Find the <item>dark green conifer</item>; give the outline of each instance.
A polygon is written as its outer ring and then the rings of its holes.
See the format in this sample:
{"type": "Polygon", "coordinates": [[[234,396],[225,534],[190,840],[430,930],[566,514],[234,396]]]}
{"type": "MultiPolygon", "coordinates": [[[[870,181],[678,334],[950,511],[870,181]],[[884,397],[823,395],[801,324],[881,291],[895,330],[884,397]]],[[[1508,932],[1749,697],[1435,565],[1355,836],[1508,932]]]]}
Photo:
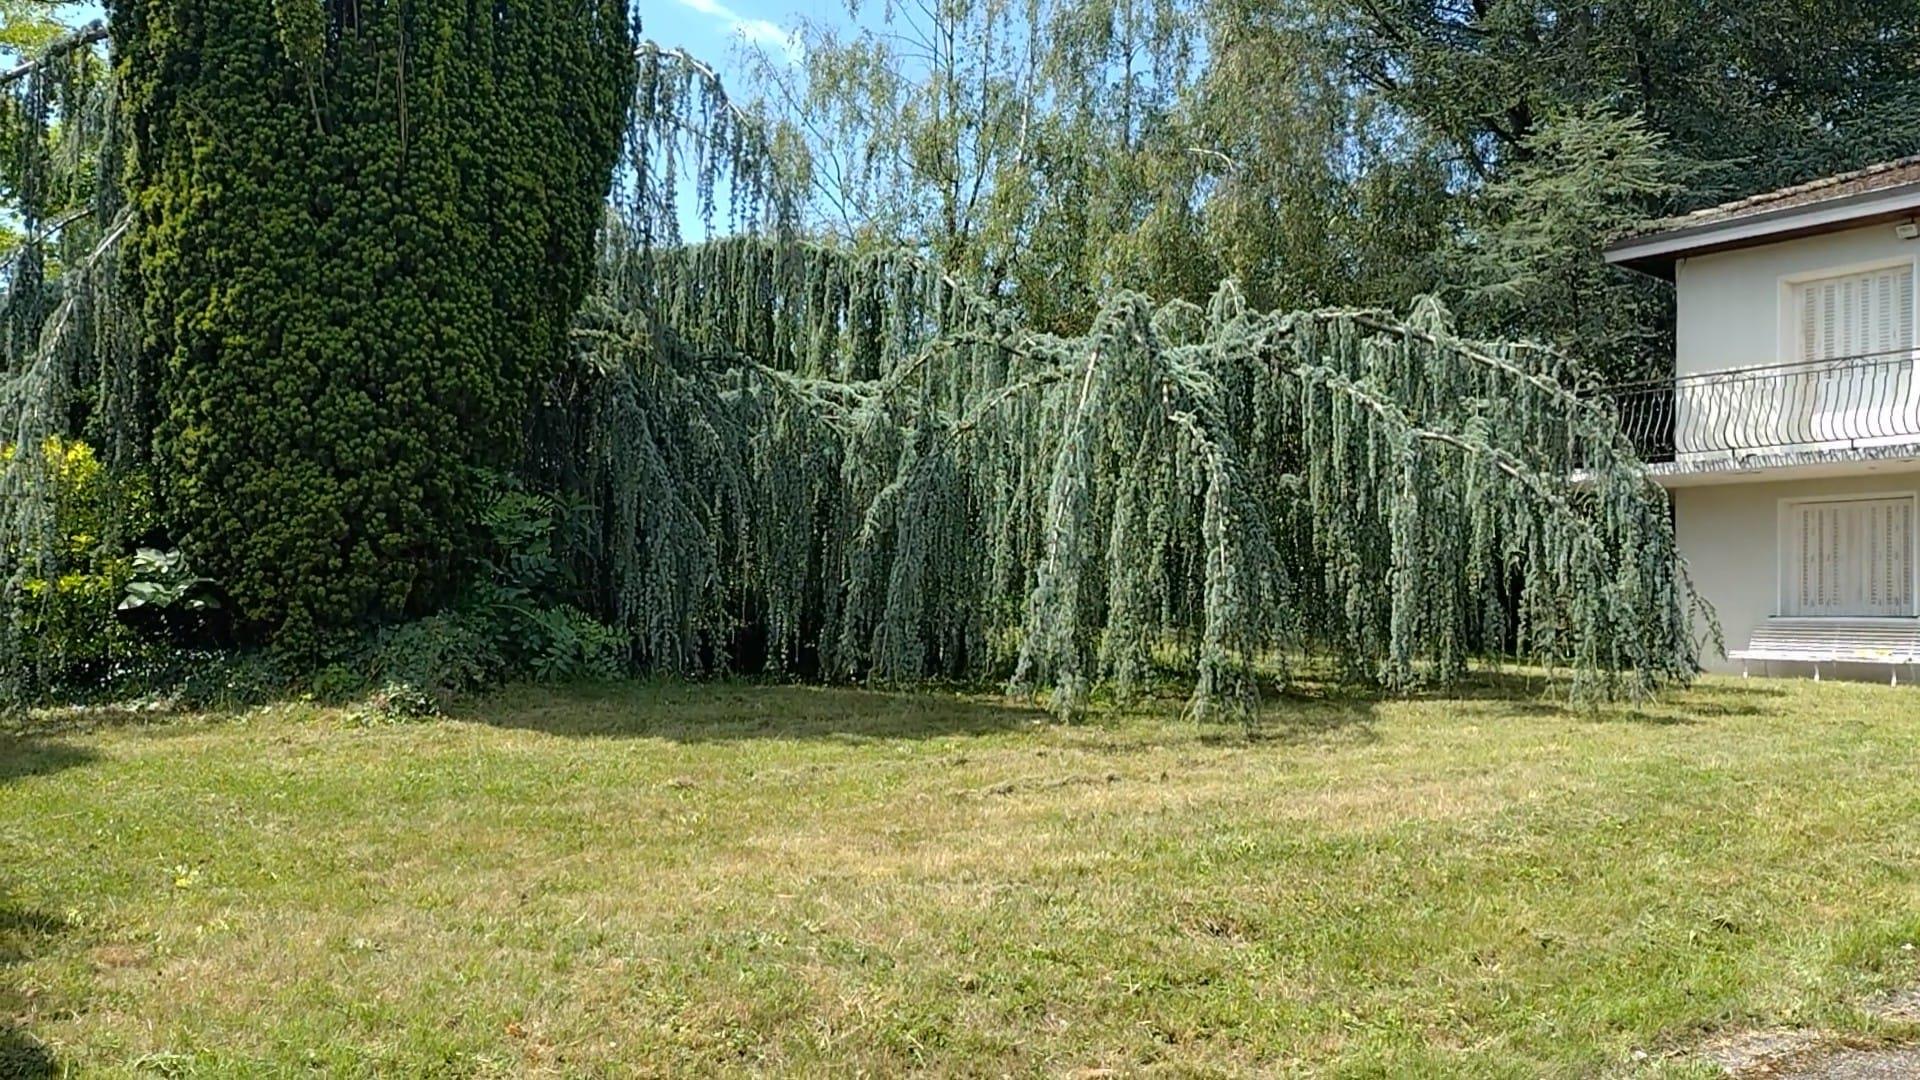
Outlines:
{"type": "Polygon", "coordinates": [[[428,610],[446,599],[471,548],[480,470],[518,464],[527,409],[565,357],[567,327],[585,288],[633,76],[627,8],[617,0],[211,0],[122,0],[111,19],[124,110],[130,124],[131,282],[141,305],[145,355],[158,380],[155,458],[167,520],[197,566],[226,585],[251,632],[286,638],[428,610]]]}

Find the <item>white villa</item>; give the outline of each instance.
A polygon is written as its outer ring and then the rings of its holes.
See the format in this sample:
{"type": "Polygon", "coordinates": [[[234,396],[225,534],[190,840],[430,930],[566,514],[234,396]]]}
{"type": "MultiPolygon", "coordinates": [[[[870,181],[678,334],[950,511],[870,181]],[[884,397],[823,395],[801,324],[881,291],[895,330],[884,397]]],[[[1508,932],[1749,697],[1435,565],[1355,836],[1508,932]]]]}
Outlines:
{"type": "Polygon", "coordinates": [[[1706,657],[1708,669],[1906,679],[1920,656],[1916,499],[1920,499],[1920,350],[1916,350],[1916,267],[1920,253],[1920,156],[1728,203],[1659,224],[1608,247],[1608,262],[1673,282],[1678,294],[1674,377],[1613,390],[1623,423],[1672,495],[1678,539],[1698,589],[1717,610],[1729,657],[1706,657]]]}

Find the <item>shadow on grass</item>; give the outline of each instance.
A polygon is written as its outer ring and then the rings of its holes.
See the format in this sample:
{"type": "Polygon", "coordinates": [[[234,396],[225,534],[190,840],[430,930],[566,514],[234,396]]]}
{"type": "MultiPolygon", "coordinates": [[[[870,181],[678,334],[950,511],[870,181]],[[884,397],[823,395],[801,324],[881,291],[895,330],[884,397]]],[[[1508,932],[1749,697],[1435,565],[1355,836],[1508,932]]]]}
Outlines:
{"type": "Polygon", "coordinates": [[[1221,744],[1239,742],[1272,744],[1287,746],[1335,743],[1372,743],[1380,739],[1373,726],[1379,700],[1328,701],[1295,696],[1264,703],[1256,719],[1237,732],[1212,732],[1201,736],[1202,743],[1221,744]]]}
{"type": "Polygon", "coordinates": [[[0,1035],[0,1077],[34,1080],[61,1075],[58,1064],[44,1044],[18,1023],[26,1002],[7,970],[31,958],[40,947],[67,930],[67,923],[54,916],[0,900],[0,981],[0,1035]]]}
{"type": "Polygon", "coordinates": [[[572,737],[636,737],[698,743],[759,739],[856,741],[916,739],[982,735],[1018,729],[1049,721],[1050,715],[1037,707],[1014,701],[939,692],[907,693],[788,685],[632,683],[574,687],[562,692],[532,687],[515,688],[457,710],[455,717],[497,727],[572,737]]]}
{"type": "Polygon", "coordinates": [[[58,741],[32,736],[0,734],[0,785],[28,777],[50,774],[87,764],[98,757],[93,751],[58,741]]]}
{"type": "MultiPolygon", "coordinates": [[[[514,687],[455,709],[456,718],[506,729],[526,730],[567,737],[656,738],[691,744],[756,739],[874,741],[985,735],[1052,722],[1052,715],[1036,704],[987,692],[932,688],[919,693],[786,684],[617,682],[565,688],[514,687]]],[[[1292,744],[1376,739],[1372,724],[1382,706],[1396,702],[1439,703],[1489,711],[1491,721],[1527,719],[1665,727],[1770,713],[1784,691],[1770,687],[1715,684],[1686,691],[1667,691],[1643,701],[1574,702],[1567,682],[1541,674],[1480,671],[1456,686],[1397,696],[1335,680],[1300,678],[1286,686],[1263,686],[1257,716],[1247,723],[1226,719],[1204,725],[1201,741],[1292,744]]],[[[1086,722],[1095,727],[1119,716],[1150,714],[1167,719],[1183,715],[1191,687],[1167,681],[1131,705],[1096,702],[1086,722]]]]}
{"type": "Polygon", "coordinates": [[[1789,695],[1785,688],[1754,683],[1701,682],[1689,687],[1667,687],[1645,698],[1574,700],[1569,679],[1535,672],[1480,671],[1458,686],[1417,696],[1422,699],[1499,702],[1515,710],[1543,716],[1562,716],[1570,719],[1645,722],[1658,724],[1685,723],[1720,717],[1756,716],[1772,712],[1789,695]]]}
{"type": "Polygon", "coordinates": [[[1551,720],[1595,724],[1629,724],[1656,727],[1688,726],[1718,719],[1761,716],[1776,712],[1787,691],[1772,686],[1707,684],[1687,689],[1667,689],[1643,700],[1574,700],[1570,682],[1538,672],[1481,671],[1452,686],[1428,689],[1401,696],[1333,680],[1300,679],[1285,688],[1265,687],[1258,719],[1242,732],[1211,735],[1209,741],[1314,742],[1337,738],[1368,741],[1374,738],[1371,722],[1382,705],[1398,702],[1457,705],[1465,709],[1486,709],[1496,714],[1492,720],[1551,720]]]}
{"type": "Polygon", "coordinates": [[[12,735],[24,738],[41,738],[139,728],[150,728],[159,733],[171,732],[180,720],[221,713],[216,709],[194,710],[175,704],[88,703],[47,705],[34,710],[29,719],[13,722],[0,731],[0,737],[12,735]]]}
{"type": "MultiPolygon", "coordinates": [[[[67,930],[67,924],[56,916],[26,908],[6,900],[0,890],[0,1077],[32,1080],[59,1075],[61,1071],[47,1048],[18,1022],[26,1001],[7,970],[31,958],[41,946],[67,930]]],[[[40,737],[0,733],[0,784],[85,765],[98,757],[93,751],[40,737]]]]}

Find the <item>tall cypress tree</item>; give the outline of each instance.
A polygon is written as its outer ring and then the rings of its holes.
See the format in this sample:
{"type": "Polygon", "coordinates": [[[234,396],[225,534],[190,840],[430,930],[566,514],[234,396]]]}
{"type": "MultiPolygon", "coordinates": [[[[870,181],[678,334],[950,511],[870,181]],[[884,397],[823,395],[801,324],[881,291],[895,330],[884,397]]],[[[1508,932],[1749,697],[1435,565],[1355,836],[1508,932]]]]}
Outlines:
{"type": "Polygon", "coordinates": [[[158,387],[154,453],[167,520],[198,566],[228,586],[247,632],[297,643],[320,631],[428,609],[446,598],[472,545],[480,471],[515,461],[529,404],[564,359],[569,322],[585,290],[632,81],[631,30],[622,0],[120,0],[111,16],[130,134],[131,270],[145,329],[144,353],[158,387]]]}

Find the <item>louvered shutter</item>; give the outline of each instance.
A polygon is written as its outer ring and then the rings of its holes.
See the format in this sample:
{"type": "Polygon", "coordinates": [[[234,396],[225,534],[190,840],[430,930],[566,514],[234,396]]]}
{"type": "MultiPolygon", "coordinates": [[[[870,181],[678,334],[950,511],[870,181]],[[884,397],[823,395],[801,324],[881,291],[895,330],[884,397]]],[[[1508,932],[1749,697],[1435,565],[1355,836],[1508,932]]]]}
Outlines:
{"type": "Polygon", "coordinates": [[[1784,567],[1786,614],[1800,616],[1868,616],[1901,617],[1914,615],[1913,548],[1915,509],[1912,498],[1807,502],[1790,508],[1788,564],[1784,567]]]}
{"type": "Polygon", "coordinates": [[[1920,385],[1915,382],[1912,355],[1915,345],[1914,267],[1910,264],[1807,282],[1797,286],[1800,359],[1816,365],[1809,378],[1792,378],[1783,383],[1785,431],[1773,441],[1784,444],[1867,446],[1911,441],[1920,431],[1920,385]]]}
{"type": "Polygon", "coordinates": [[[1807,282],[1799,286],[1801,360],[1816,361],[1865,356],[1914,349],[1915,343],[1914,270],[1910,265],[1807,282]]]}

